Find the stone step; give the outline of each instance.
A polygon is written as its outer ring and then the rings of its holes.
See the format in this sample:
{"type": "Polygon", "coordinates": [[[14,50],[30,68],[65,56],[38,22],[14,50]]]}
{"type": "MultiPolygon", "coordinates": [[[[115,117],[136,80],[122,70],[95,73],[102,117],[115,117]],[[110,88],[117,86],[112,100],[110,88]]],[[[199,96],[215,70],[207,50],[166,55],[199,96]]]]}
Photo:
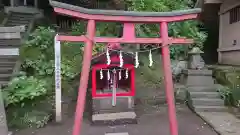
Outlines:
{"type": "Polygon", "coordinates": [[[0,58],[0,67],[3,65],[13,65],[17,62],[17,58],[8,58],[4,59],[0,58]]]}
{"type": "Polygon", "coordinates": [[[1,39],[0,42],[0,48],[3,44],[5,46],[6,45],[19,46],[21,45],[21,39],[1,39]]]}
{"type": "Polygon", "coordinates": [[[197,105],[204,106],[224,106],[224,100],[223,100],[219,98],[192,98],[193,107],[194,106],[199,106],[197,105]]]}
{"type": "Polygon", "coordinates": [[[7,85],[9,81],[0,81],[0,85],[7,85]]]}
{"type": "Polygon", "coordinates": [[[194,109],[196,112],[225,112],[229,110],[224,106],[195,106],[194,109]]]}
{"type": "Polygon", "coordinates": [[[15,18],[13,17],[17,18],[15,17],[20,18],[33,18],[35,16],[32,14],[18,13],[14,12],[16,13],[12,13],[10,17],[11,18],[15,18]]]}
{"type": "Polygon", "coordinates": [[[210,87],[206,86],[200,86],[188,87],[186,88],[190,91],[188,92],[195,92],[193,91],[201,92],[199,91],[204,92],[217,92],[217,87],[216,89],[215,85],[214,85],[210,87]]]}
{"type": "Polygon", "coordinates": [[[23,18],[31,18],[35,16],[31,14],[23,14],[21,13],[17,14],[19,13],[15,13],[11,15],[10,18],[16,17],[23,18]]]}
{"type": "Polygon", "coordinates": [[[3,73],[7,74],[5,73],[10,74],[13,72],[13,68],[11,67],[7,67],[3,68],[5,67],[0,67],[0,74],[5,74],[3,73]]]}
{"type": "Polygon", "coordinates": [[[6,25],[11,26],[19,26],[24,25],[27,30],[28,26],[29,23],[15,22],[7,22],[6,25]]]}
{"type": "Polygon", "coordinates": [[[24,21],[33,19],[33,17],[20,17],[16,16],[12,16],[8,19],[11,20],[19,20],[24,21]]]}
{"type": "Polygon", "coordinates": [[[12,76],[12,74],[0,74],[0,81],[9,81],[12,76]]]}
{"type": "Polygon", "coordinates": [[[25,25],[25,30],[27,30],[29,25],[29,22],[28,24],[14,23],[8,23],[8,22],[4,25],[7,27],[11,27],[18,26],[25,25]]]}
{"type": "Polygon", "coordinates": [[[6,25],[9,26],[16,26],[25,25],[25,29],[29,23],[15,22],[7,22],[6,25]]]}
{"type": "Polygon", "coordinates": [[[12,62],[10,62],[0,61],[0,68],[3,68],[14,67],[16,63],[16,61],[12,62]]]}
{"type": "Polygon", "coordinates": [[[201,97],[210,98],[220,98],[220,94],[217,92],[206,92],[196,91],[194,92],[190,92],[191,97],[194,98],[203,98],[201,97]]]}
{"type": "Polygon", "coordinates": [[[6,44],[4,45],[0,45],[0,49],[9,49],[16,48],[20,48],[20,45],[14,45],[10,44],[6,44]]]}
{"type": "Polygon", "coordinates": [[[27,24],[32,20],[26,19],[28,20],[23,20],[19,19],[21,20],[15,19],[10,19],[9,18],[8,23],[12,22],[10,23],[16,23],[27,24]]]}
{"type": "Polygon", "coordinates": [[[6,22],[8,23],[21,24],[27,24],[32,20],[14,20],[10,19],[6,22]]]}

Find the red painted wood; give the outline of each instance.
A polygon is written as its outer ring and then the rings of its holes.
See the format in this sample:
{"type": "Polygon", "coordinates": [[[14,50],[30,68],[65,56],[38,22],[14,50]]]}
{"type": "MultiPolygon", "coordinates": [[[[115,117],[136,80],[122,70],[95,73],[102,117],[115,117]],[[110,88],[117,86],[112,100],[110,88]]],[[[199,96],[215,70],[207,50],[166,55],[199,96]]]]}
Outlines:
{"type": "Polygon", "coordinates": [[[135,86],[135,70],[134,67],[131,71],[131,96],[135,96],[136,91],[135,86]]]}
{"type": "Polygon", "coordinates": [[[72,135],[79,135],[79,134],[81,131],[81,127],[83,116],[83,114],[85,106],[85,102],[86,94],[88,83],[90,69],[92,56],[93,42],[91,41],[94,37],[95,35],[95,22],[94,20],[90,20],[89,19],[87,28],[88,34],[87,32],[88,37],[90,40],[87,40],[84,49],[84,55],[83,59],[81,75],[80,80],[80,85],[78,91],[78,95],[76,108],[74,124],[73,131],[72,135]]]}
{"type": "Polygon", "coordinates": [[[85,35],[79,36],[70,36],[58,35],[57,39],[60,41],[76,42],[83,42],[87,41],[87,39],[85,35]]]}
{"type": "MultiPolygon", "coordinates": [[[[162,39],[158,38],[137,38],[131,39],[119,38],[115,38],[99,37],[95,37],[94,40],[94,42],[101,43],[116,43],[114,42],[122,43],[134,43],[132,44],[140,43],[145,44],[149,43],[158,44],[162,43],[162,39]]],[[[168,44],[189,44],[193,43],[193,40],[192,39],[182,38],[169,38],[168,42],[170,43],[168,44]]]]}
{"type": "Polygon", "coordinates": [[[133,23],[124,23],[123,32],[123,39],[125,40],[129,40],[136,39],[136,38],[135,35],[136,37],[135,32],[135,24],[133,23]]]}
{"type": "Polygon", "coordinates": [[[162,55],[163,66],[164,72],[164,80],[166,95],[166,97],[168,105],[169,123],[171,135],[178,135],[178,126],[177,122],[175,104],[174,93],[172,75],[171,66],[170,55],[169,46],[167,46],[168,42],[168,29],[167,22],[162,22],[160,26],[161,36],[161,37],[163,41],[162,55]]]}
{"type": "Polygon", "coordinates": [[[92,97],[95,97],[97,93],[96,89],[97,89],[96,75],[96,68],[92,68],[92,97]]]}
{"type": "Polygon", "coordinates": [[[79,18],[90,20],[108,21],[115,22],[125,22],[150,23],[168,22],[175,22],[184,20],[188,20],[197,18],[198,14],[192,14],[179,16],[167,17],[142,17],[124,16],[114,16],[98,15],[94,15],[86,14],[78,12],[65,9],[61,8],[54,8],[54,11],[60,14],[61,14],[74,17],[79,18]]]}
{"type": "MultiPolygon", "coordinates": [[[[95,37],[93,40],[93,42],[98,43],[135,43],[133,44],[140,43],[147,43],[160,44],[162,43],[162,39],[160,38],[133,38],[135,39],[115,38],[99,37],[95,37]]],[[[64,41],[79,42],[83,42],[87,40],[88,39],[84,36],[65,36],[59,35],[58,38],[59,41],[64,41]]],[[[191,39],[183,38],[168,38],[168,44],[191,44],[195,42],[191,39]]]]}

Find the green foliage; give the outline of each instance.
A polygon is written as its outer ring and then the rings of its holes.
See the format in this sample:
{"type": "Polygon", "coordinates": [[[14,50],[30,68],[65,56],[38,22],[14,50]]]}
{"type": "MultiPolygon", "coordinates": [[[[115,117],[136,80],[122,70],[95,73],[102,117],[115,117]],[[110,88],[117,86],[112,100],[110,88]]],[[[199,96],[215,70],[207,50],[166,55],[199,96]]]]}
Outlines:
{"type": "Polygon", "coordinates": [[[224,100],[226,105],[231,106],[238,107],[239,109],[240,105],[240,88],[232,88],[228,87],[224,87],[219,89],[218,90],[218,91],[221,96],[224,100]]]}
{"type": "Polygon", "coordinates": [[[27,100],[31,100],[37,97],[41,96],[46,95],[47,91],[47,84],[46,80],[40,80],[32,76],[28,77],[24,75],[21,75],[21,76],[13,78],[10,82],[8,88],[7,86],[4,90],[3,96],[4,94],[5,104],[7,106],[13,104],[17,104],[21,103],[21,107],[23,107],[25,103],[22,101],[27,100]]]}
{"type": "Polygon", "coordinates": [[[236,67],[227,67],[227,68],[223,66],[222,68],[222,66],[218,67],[220,66],[214,67],[213,65],[213,75],[218,83],[224,86],[219,88],[218,87],[218,91],[221,96],[225,101],[226,105],[230,106],[239,107],[240,107],[240,70],[236,67]]]}
{"type": "MultiPolygon", "coordinates": [[[[20,128],[24,128],[33,127],[40,128],[47,124],[47,122],[51,119],[51,115],[52,116],[50,111],[47,111],[47,109],[42,107],[42,108],[39,109],[39,106],[27,105],[23,106],[25,107],[12,106],[12,107],[7,109],[7,113],[8,125],[11,127],[20,128]]],[[[27,102],[29,103],[33,102],[32,100],[31,102],[27,102]]],[[[46,103],[45,105],[47,105],[46,103]]]]}
{"type": "MultiPolygon", "coordinates": [[[[10,126],[20,126],[27,127],[31,126],[40,127],[44,126],[50,118],[52,112],[54,97],[54,65],[55,67],[54,58],[54,37],[56,33],[53,29],[49,28],[42,27],[38,27],[29,37],[29,38],[20,50],[20,54],[22,61],[22,68],[21,70],[25,72],[14,78],[5,89],[4,96],[5,102],[7,106],[8,115],[8,119],[10,126]],[[42,105],[41,109],[39,109],[39,105],[42,105]]],[[[81,69],[82,53],[82,49],[83,44],[75,43],[66,43],[61,43],[62,56],[61,61],[62,79],[63,89],[69,90],[68,89],[71,85],[71,81],[74,77],[78,75],[81,69]]]]}
{"type": "MultiPolygon", "coordinates": [[[[18,76],[12,79],[9,83],[8,87],[4,88],[3,91],[3,97],[5,101],[5,105],[7,108],[7,113],[8,123],[10,127],[33,127],[31,126],[39,127],[43,126],[50,118],[50,113],[44,112],[43,109],[38,109],[39,106],[37,102],[43,100],[48,94],[48,89],[50,88],[47,80],[45,79],[40,79],[32,76],[28,76],[23,72],[21,72],[18,76]],[[37,119],[32,116],[34,115],[39,119],[41,120],[33,121],[37,119]],[[25,117],[29,115],[31,114],[33,115],[30,117],[25,117]],[[37,115],[41,113],[46,115],[37,115]],[[35,115],[34,112],[38,112],[35,115]]],[[[45,109],[46,111],[46,107],[45,105],[45,109]]]]}
{"type": "MultiPolygon", "coordinates": [[[[163,12],[177,10],[182,10],[191,8],[190,6],[194,4],[189,0],[127,0],[129,10],[136,11],[140,11],[159,12],[163,12]]],[[[197,46],[202,47],[204,42],[206,38],[206,33],[200,32],[199,31],[197,27],[198,23],[195,21],[185,21],[183,22],[170,23],[169,26],[169,36],[178,37],[184,37],[193,38],[195,41],[194,45],[197,46]]],[[[141,37],[159,37],[159,24],[140,24],[142,25],[137,25],[136,29],[137,31],[137,35],[141,37]]],[[[176,55],[180,55],[178,54],[186,49],[184,46],[174,46],[172,47],[171,48],[171,54],[174,59],[175,54],[176,55]]]]}
{"type": "MultiPolygon", "coordinates": [[[[26,43],[21,50],[21,56],[24,61],[22,66],[24,70],[29,71],[28,73],[43,77],[48,76],[54,76],[54,38],[55,34],[56,34],[54,30],[50,28],[39,27],[39,28],[35,30],[35,32],[30,35],[29,39],[26,43]]],[[[63,44],[62,45],[62,50],[64,50],[62,60],[62,68],[61,66],[62,74],[63,78],[74,78],[77,72],[75,71],[74,66],[76,66],[72,60],[76,60],[76,59],[75,55],[80,54],[81,51],[77,45],[73,45],[69,43],[65,43],[63,44]],[[72,59],[68,58],[70,57],[74,58],[72,59]],[[64,52],[69,52],[67,54],[64,52]],[[72,55],[68,56],[70,55],[68,54],[74,54],[72,55]],[[78,49],[75,48],[78,47],[78,49]]]]}

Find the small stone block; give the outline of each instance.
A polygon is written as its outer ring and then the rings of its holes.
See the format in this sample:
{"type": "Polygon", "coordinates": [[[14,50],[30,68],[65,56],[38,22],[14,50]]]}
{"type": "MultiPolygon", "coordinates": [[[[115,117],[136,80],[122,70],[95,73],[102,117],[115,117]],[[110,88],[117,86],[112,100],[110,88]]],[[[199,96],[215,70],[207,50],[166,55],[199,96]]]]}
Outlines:
{"type": "Polygon", "coordinates": [[[212,70],[208,70],[204,69],[200,70],[193,70],[189,69],[187,70],[183,70],[183,73],[186,75],[192,75],[205,76],[212,76],[212,70]]]}
{"type": "Polygon", "coordinates": [[[123,132],[121,133],[105,133],[105,135],[129,135],[128,132],[123,132]]]}
{"type": "Polygon", "coordinates": [[[113,125],[130,124],[137,124],[136,113],[134,112],[121,112],[119,113],[112,113],[96,114],[92,115],[92,124],[95,125],[113,125]]]}

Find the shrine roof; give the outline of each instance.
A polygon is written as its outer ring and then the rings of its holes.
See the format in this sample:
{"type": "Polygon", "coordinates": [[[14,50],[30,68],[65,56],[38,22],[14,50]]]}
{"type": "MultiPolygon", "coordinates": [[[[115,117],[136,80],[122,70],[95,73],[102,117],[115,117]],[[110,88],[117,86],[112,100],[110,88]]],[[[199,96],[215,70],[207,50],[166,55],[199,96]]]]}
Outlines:
{"type": "Polygon", "coordinates": [[[181,10],[169,12],[144,12],[128,11],[110,10],[105,10],[93,9],[89,9],[73,5],[60,2],[51,0],[49,0],[50,5],[56,8],[61,8],[65,9],[82,13],[86,14],[95,15],[99,15],[116,16],[125,16],[142,17],[171,17],[184,15],[193,14],[197,14],[201,12],[201,8],[189,9],[185,10],[181,10]]]}

